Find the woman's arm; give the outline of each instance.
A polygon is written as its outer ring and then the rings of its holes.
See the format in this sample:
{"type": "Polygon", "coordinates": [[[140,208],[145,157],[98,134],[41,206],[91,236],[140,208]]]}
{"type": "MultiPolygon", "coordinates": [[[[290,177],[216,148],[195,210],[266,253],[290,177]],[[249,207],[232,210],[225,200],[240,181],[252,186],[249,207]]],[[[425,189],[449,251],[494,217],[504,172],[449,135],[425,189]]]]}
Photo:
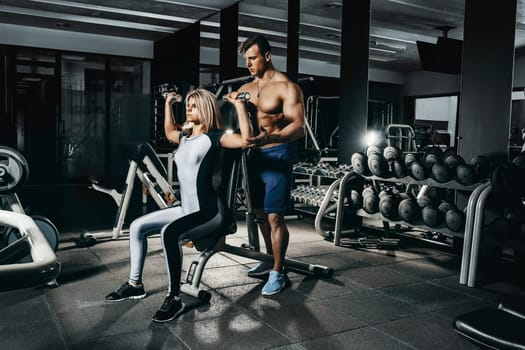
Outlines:
{"type": "Polygon", "coordinates": [[[253,136],[251,125],[246,107],[244,100],[240,99],[236,99],[238,92],[232,92],[227,96],[227,100],[234,105],[238,119],[239,128],[242,134],[224,134],[221,138],[220,143],[222,147],[227,148],[242,148],[247,147],[250,143],[246,140],[253,136]]]}
{"type": "Polygon", "coordinates": [[[177,144],[179,143],[180,133],[181,133],[177,128],[175,124],[172,108],[172,105],[175,100],[176,93],[169,93],[166,98],[165,104],[164,121],[164,127],[166,138],[170,141],[177,144]]]}

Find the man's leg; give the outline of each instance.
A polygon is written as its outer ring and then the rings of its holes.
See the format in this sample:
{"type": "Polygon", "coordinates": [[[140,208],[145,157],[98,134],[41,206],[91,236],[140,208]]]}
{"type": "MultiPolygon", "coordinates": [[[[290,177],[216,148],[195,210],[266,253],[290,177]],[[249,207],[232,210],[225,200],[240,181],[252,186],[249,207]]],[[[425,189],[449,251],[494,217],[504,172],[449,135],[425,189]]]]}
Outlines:
{"type": "Polygon", "coordinates": [[[268,254],[273,255],[272,242],[271,228],[269,223],[268,220],[268,216],[265,214],[263,209],[255,209],[256,218],[259,224],[259,228],[263,238],[265,244],[266,250],[268,254]]]}
{"type": "Polygon", "coordinates": [[[274,261],[273,270],[282,273],[283,271],[283,265],[288,244],[289,240],[289,232],[285,223],[284,215],[280,214],[269,214],[268,217],[269,224],[271,231],[271,241],[272,249],[274,257],[274,261]]]}
{"type": "MultiPolygon", "coordinates": [[[[273,255],[272,238],[270,225],[269,225],[267,216],[262,209],[254,209],[255,214],[257,220],[259,224],[258,226],[260,231],[263,238],[266,249],[267,254],[273,255]]],[[[273,265],[269,263],[265,262],[261,262],[248,270],[248,276],[260,278],[261,277],[266,277],[273,267],[273,265]]]]}

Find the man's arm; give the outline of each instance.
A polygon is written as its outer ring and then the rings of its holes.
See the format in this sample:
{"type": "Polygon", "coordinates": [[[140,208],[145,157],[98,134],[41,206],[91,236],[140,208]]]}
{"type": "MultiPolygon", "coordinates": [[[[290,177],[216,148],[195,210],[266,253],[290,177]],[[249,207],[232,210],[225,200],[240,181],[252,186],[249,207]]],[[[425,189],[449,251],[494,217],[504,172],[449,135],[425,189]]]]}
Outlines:
{"type": "Polygon", "coordinates": [[[283,113],[285,117],[285,120],[290,121],[279,133],[279,137],[277,142],[291,142],[296,140],[305,136],[305,128],[304,105],[303,95],[302,91],[297,84],[289,83],[287,87],[287,93],[283,101],[283,113]]]}
{"type": "Polygon", "coordinates": [[[247,147],[249,144],[247,140],[248,138],[253,136],[253,135],[248,114],[246,109],[246,105],[244,101],[235,99],[239,92],[231,92],[227,97],[228,101],[234,105],[236,110],[236,113],[238,117],[239,127],[241,134],[224,134],[220,141],[222,147],[227,148],[234,148],[247,147]]]}
{"type": "Polygon", "coordinates": [[[290,82],[286,84],[286,87],[282,90],[283,112],[284,118],[286,122],[286,126],[279,131],[268,134],[265,129],[261,129],[261,133],[257,136],[247,140],[251,143],[260,146],[273,143],[287,143],[292,142],[305,136],[304,104],[302,92],[298,85],[290,82]]]}

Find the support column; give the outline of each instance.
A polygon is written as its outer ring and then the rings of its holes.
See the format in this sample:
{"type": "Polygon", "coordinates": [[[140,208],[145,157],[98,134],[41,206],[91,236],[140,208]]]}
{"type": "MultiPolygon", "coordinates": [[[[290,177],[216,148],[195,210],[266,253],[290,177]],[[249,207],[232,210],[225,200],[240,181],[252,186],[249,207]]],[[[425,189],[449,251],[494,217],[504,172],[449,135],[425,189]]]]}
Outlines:
{"type": "Polygon", "coordinates": [[[287,37],[287,75],[292,81],[297,82],[298,77],[299,51],[299,38],[300,0],[288,0],[288,14],[287,37]]]}
{"type": "Polygon", "coordinates": [[[368,99],[369,28],[370,24],[370,0],[343,1],[342,14],[341,58],[340,91],[339,126],[338,159],[340,163],[350,163],[352,154],[364,149],[363,139],[366,133],[367,127],[368,99]]]}
{"type": "Polygon", "coordinates": [[[237,3],[220,11],[220,55],[219,76],[219,80],[222,81],[236,77],[238,48],[238,15],[239,5],[237,3]]]}
{"type": "Polygon", "coordinates": [[[511,97],[513,82],[514,46],[516,15],[516,0],[501,1],[496,6],[492,1],[484,0],[466,0],[465,9],[463,63],[462,69],[459,118],[459,128],[458,153],[468,161],[475,155],[486,155],[501,161],[506,161],[508,155],[510,118],[511,112],[511,97]]]}

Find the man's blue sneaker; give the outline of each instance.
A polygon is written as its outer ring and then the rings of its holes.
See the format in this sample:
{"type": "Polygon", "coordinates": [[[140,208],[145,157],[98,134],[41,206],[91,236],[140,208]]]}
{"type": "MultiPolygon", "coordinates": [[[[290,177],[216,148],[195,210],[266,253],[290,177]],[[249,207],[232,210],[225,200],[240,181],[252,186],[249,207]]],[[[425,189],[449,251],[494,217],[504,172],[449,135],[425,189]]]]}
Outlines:
{"type": "Polygon", "coordinates": [[[265,262],[260,262],[259,264],[254,267],[250,269],[249,269],[247,273],[249,277],[259,277],[267,275],[272,270],[273,266],[273,265],[270,264],[265,262]]]}
{"type": "Polygon", "coordinates": [[[280,292],[284,287],[286,283],[286,275],[281,273],[277,271],[270,271],[268,280],[262,290],[262,295],[264,296],[268,296],[276,294],[280,292]]]}

